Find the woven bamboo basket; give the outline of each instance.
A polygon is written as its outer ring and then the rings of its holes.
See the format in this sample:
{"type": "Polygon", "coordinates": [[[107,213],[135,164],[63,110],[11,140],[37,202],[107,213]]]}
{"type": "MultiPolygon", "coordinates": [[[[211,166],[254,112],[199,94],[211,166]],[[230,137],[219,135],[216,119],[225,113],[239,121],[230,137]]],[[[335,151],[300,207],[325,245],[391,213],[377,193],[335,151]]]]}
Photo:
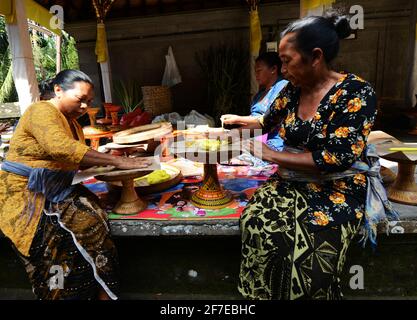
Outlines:
{"type": "Polygon", "coordinates": [[[165,86],[143,86],[142,88],[144,107],[146,111],[150,112],[153,116],[157,116],[163,114],[172,112],[172,100],[171,91],[169,87],[165,86]]]}

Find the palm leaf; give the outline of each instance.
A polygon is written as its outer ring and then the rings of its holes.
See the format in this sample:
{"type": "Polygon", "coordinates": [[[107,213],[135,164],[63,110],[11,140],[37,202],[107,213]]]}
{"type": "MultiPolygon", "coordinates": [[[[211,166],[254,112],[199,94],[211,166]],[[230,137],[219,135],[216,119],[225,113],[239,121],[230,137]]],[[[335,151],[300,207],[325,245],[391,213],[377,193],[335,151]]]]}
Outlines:
{"type": "Polygon", "coordinates": [[[217,121],[222,113],[248,114],[250,93],[249,53],[248,49],[240,43],[229,43],[227,44],[220,44],[216,46],[212,46],[205,50],[196,54],[196,61],[207,81],[207,110],[213,110],[213,115],[217,121]]]}
{"type": "Polygon", "coordinates": [[[0,103],[10,102],[8,98],[13,95],[14,88],[13,73],[12,66],[10,66],[7,74],[0,88],[0,103]]]}

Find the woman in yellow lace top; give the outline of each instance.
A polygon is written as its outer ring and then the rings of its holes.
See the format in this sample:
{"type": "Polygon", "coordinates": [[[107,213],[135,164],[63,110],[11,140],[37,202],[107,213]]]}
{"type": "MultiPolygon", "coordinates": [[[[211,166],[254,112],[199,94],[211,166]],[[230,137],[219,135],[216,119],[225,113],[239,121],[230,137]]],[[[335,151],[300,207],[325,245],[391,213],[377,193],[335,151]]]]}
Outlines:
{"type": "Polygon", "coordinates": [[[41,299],[116,299],[118,283],[117,274],[118,264],[116,248],[110,237],[108,224],[105,212],[100,208],[94,195],[81,185],[71,186],[72,179],[79,166],[112,165],[121,169],[139,168],[149,165],[144,160],[112,156],[91,150],[85,143],[82,130],[76,119],[83,114],[93,99],[93,85],[91,79],[81,71],[71,70],[64,70],[57,75],[53,82],[55,97],[47,101],[42,101],[32,104],[22,116],[11,141],[9,152],[0,172],[0,229],[11,241],[19,256],[23,260],[36,296],[41,299]],[[56,283],[50,279],[55,274],[64,276],[56,283]]]}

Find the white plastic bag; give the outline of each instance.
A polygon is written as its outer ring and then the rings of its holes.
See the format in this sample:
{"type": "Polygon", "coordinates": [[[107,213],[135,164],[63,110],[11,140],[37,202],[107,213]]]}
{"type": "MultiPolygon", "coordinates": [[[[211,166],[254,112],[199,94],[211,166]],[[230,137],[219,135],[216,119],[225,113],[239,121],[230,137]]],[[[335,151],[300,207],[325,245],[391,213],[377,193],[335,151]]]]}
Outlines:
{"type": "Polygon", "coordinates": [[[215,127],[215,122],[214,118],[207,114],[204,114],[204,115],[207,119],[209,127],[215,127]]]}
{"type": "Polygon", "coordinates": [[[188,125],[192,124],[193,125],[209,125],[210,122],[208,118],[194,110],[192,110],[189,114],[184,117],[185,124],[188,125]]]}
{"type": "Polygon", "coordinates": [[[177,124],[179,121],[183,121],[183,117],[178,114],[177,112],[172,112],[174,113],[161,114],[163,115],[156,116],[152,122],[153,123],[165,122],[169,122],[173,124],[177,124]]]}
{"type": "Polygon", "coordinates": [[[178,69],[173,52],[171,45],[168,50],[168,54],[165,56],[166,60],[166,65],[162,81],[162,85],[165,86],[171,87],[177,84],[182,82],[181,76],[178,69]]]}

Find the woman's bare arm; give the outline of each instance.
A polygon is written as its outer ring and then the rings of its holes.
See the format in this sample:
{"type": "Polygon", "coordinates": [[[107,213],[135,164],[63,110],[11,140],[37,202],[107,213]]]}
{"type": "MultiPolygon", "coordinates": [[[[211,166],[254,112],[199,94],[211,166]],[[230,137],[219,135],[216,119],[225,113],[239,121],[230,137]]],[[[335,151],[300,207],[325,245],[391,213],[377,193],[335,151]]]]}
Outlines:
{"type": "Polygon", "coordinates": [[[320,171],[313,159],[311,152],[298,153],[294,153],[283,151],[275,151],[271,149],[265,144],[260,142],[255,141],[247,141],[246,147],[251,154],[266,161],[272,162],[277,164],[283,167],[293,170],[307,171],[314,172],[320,172],[320,171]]]}
{"type": "Polygon", "coordinates": [[[261,135],[263,134],[261,125],[258,117],[248,116],[243,116],[227,114],[228,115],[222,115],[221,120],[223,124],[233,124],[241,126],[235,129],[230,130],[230,135],[235,138],[241,138],[245,139],[261,135]]]}
{"type": "Polygon", "coordinates": [[[149,166],[150,163],[149,160],[141,158],[131,158],[127,157],[115,156],[95,151],[96,150],[88,150],[82,159],[80,163],[81,166],[105,166],[109,165],[114,166],[120,169],[128,169],[143,168],[149,166]]]}
{"type": "Polygon", "coordinates": [[[248,129],[262,129],[262,127],[259,121],[259,117],[247,116],[243,116],[228,114],[221,116],[221,120],[223,124],[231,124],[240,125],[242,129],[243,128],[248,129]]]}

